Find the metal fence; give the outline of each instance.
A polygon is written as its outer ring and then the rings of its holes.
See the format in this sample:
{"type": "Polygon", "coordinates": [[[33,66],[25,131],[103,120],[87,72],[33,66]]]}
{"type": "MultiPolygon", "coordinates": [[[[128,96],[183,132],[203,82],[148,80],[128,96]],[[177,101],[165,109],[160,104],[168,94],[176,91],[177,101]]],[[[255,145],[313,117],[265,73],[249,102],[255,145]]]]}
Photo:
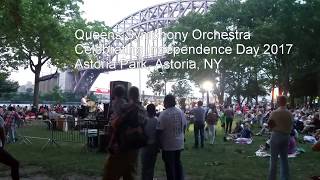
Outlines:
{"type": "Polygon", "coordinates": [[[85,145],[89,149],[99,149],[100,151],[104,151],[106,147],[107,141],[106,128],[107,130],[107,121],[102,120],[88,119],[78,119],[72,116],[62,116],[58,118],[50,120],[41,120],[25,121],[23,126],[20,127],[17,132],[21,143],[32,144],[32,139],[38,139],[47,140],[46,144],[42,146],[42,150],[46,148],[49,145],[54,145],[59,146],[59,144],[63,142],[74,143],[80,143],[85,145]]]}

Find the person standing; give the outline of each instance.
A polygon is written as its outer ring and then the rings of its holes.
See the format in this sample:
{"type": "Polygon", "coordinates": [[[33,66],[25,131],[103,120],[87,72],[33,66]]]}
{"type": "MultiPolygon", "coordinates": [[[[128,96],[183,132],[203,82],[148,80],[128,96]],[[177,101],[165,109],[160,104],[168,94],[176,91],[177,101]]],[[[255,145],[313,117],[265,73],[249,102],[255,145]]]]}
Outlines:
{"type": "Polygon", "coordinates": [[[148,138],[147,146],[143,147],[141,152],[142,172],[142,180],[153,180],[154,174],[154,170],[157,157],[158,150],[159,150],[157,141],[156,140],[156,134],[158,121],[156,117],[156,108],[154,104],[149,104],[147,107],[148,116],[146,125],[145,126],[145,131],[148,138]]]}
{"type": "Polygon", "coordinates": [[[205,147],[204,146],[204,137],[205,119],[205,114],[206,112],[204,108],[202,107],[203,103],[202,101],[198,101],[197,106],[197,108],[193,109],[190,113],[194,115],[194,133],[195,143],[194,148],[198,148],[199,142],[199,135],[200,137],[201,148],[205,147]]]}
{"type": "Polygon", "coordinates": [[[215,138],[215,127],[217,123],[218,119],[219,118],[218,113],[216,109],[216,106],[214,104],[210,104],[209,107],[211,109],[209,109],[207,114],[206,121],[208,127],[209,133],[209,138],[210,144],[214,144],[215,138]]]}
{"type": "Polygon", "coordinates": [[[10,143],[14,143],[16,140],[16,122],[19,121],[20,121],[20,117],[16,111],[15,113],[15,110],[13,106],[9,106],[8,109],[8,110],[4,115],[4,121],[5,119],[4,125],[6,133],[9,138],[8,142],[10,143]]]}
{"type": "Polygon", "coordinates": [[[175,96],[171,95],[166,95],[164,101],[164,105],[166,109],[160,114],[159,119],[157,131],[157,136],[159,140],[160,146],[162,150],[162,158],[164,162],[166,171],[167,180],[184,180],[183,168],[182,163],[180,158],[181,156],[181,152],[184,148],[184,133],[186,126],[186,119],[184,114],[179,108],[175,107],[176,103],[175,96]]]}
{"type": "Polygon", "coordinates": [[[138,157],[139,149],[147,144],[147,140],[145,136],[144,126],[146,125],[147,114],[144,108],[139,101],[139,89],[133,86],[129,90],[128,94],[129,102],[121,111],[120,117],[111,120],[112,130],[113,128],[111,138],[109,144],[109,149],[110,155],[109,155],[105,165],[105,169],[103,177],[103,180],[118,180],[122,177],[125,180],[132,180],[136,179],[136,173],[138,157]]]}
{"type": "Polygon", "coordinates": [[[116,86],[113,90],[113,95],[111,103],[111,109],[112,113],[120,115],[121,114],[121,110],[127,102],[126,101],[124,97],[126,92],[125,91],[124,87],[120,86],[116,86]]]}
{"type": "Polygon", "coordinates": [[[233,109],[230,106],[226,105],[225,108],[224,112],[226,119],[226,123],[225,132],[226,134],[230,134],[232,129],[232,126],[234,115],[233,109]]]}
{"type": "Polygon", "coordinates": [[[80,116],[81,118],[85,118],[88,114],[89,108],[88,110],[88,105],[87,100],[88,98],[86,94],[85,96],[81,98],[81,111],[80,116]]]}
{"type": "Polygon", "coordinates": [[[289,180],[289,175],[288,152],[288,145],[291,131],[293,127],[293,117],[290,111],[286,107],[287,100],[285,96],[278,96],[277,102],[279,106],[279,108],[272,112],[269,118],[268,125],[271,131],[272,131],[270,140],[271,152],[269,172],[268,180],[275,180],[277,173],[277,165],[278,155],[280,155],[280,174],[281,180],[289,180]]]}
{"type": "Polygon", "coordinates": [[[4,125],[5,124],[3,119],[0,114],[0,162],[6,165],[11,167],[11,176],[13,180],[19,180],[19,162],[11,155],[4,149],[5,145],[5,138],[6,140],[4,125]]]}

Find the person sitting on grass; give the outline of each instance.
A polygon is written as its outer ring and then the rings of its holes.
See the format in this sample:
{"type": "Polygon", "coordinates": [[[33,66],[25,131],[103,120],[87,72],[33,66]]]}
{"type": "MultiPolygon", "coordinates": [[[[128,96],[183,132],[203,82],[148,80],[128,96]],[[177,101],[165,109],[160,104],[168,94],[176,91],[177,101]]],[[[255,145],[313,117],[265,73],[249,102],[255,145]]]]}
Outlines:
{"type": "Polygon", "coordinates": [[[312,150],[318,152],[320,152],[320,128],[319,131],[318,129],[314,135],[317,141],[312,147],[312,150]]]}
{"type": "Polygon", "coordinates": [[[248,123],[247,122],[244,126],[244,127],[240,134],[240,138],[246,138],[250,139],[251,138],[253,134],[250,128],[250,124],[248,123]]]}
{"type": "Polygon", "coordinates": [[[262,136],[264,134],[268,134],[269,132],[268,125],[269,124],[265,123],[262,125],[262,129],[255,135],[258,136],[262,136]]]}
{"type": "Polygon", "coordinates": [[[294,129],[293,128],[290,134],[290,137],[288,145],[288,154],[292,154],[296,153],[297,149],[297,142],[296,144],[297,140],[298,134],[296,130],[294,129]]]}
{"type": "Polygon", "coordinates": [[[320,113],[315,113],[312,120],[308,123],[307,122],[304,128],[301,133],[308,134],[306,133],[310,133],[317,130],[318,129],[320,129],[320,113]]]}

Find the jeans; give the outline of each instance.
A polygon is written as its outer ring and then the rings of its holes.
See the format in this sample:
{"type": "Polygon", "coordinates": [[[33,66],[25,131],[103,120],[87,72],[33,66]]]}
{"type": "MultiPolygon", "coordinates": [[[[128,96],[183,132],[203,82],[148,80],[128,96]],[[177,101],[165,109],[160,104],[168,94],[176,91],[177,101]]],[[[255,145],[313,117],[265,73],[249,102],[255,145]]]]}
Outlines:
{"type": "Polygon", "coordinates": [[[226,120],[226,124],[225,127],[226,125],[225,133],[228,134],[228,133],[231,134],[232,126],[233,118],[228,118],[227,116],[226,120]]]}
{"type": "Polygon", "coordinates": [[[15,133],[16,135],[15,128],[16,130],[15,126],[8,126],[10,127],[6,127],[7,136],[8,138],[7,142],[10,143],[14,143],[16,139],[15,133]]]}
{"type": "Polygon", "coordinates": [[[134,150],[127,152],[123,152],[115,154],[110,154],[110,155],[105,165],[104,175],[103,176],[103,180],[120,180],[121,176],[124,180],[135,180],[137,164],[138,154],[138,150],[134,150]]]}
{"type": "Polygon", "coordinates": [[[204,145],[204,125],[205,127],[204,123],[195,122],[194,125],[194,131],[195,143],[195,147],[198,147],[199,143],[199,134],[200,132],[201,147],[205,146],[204,145]]]}
{"type": "Polygon", "coordinates": [[[208,125],[209,133],[209,137],[208,137],[210,144],[213,144],[215,140],[215,126],[213,123],[212,125],[208,125]]]}
{"type": "Polygon", "coordinates": [[[19,180],[19,162],[14,158],[6,151],[1,147],[0,148],[0,162],[6,165],[11,167],[11,176],[13,180],[19,180]]]}
{"type": "Polygon", "coordinates": [[[184,177],[182,164],[180,159],[181,151],[182,150],[178,150],[174,151],[162,151],[162,158],[164,162],[166,171],[167,180],[184,180],[184,177]]]}
{"type": "Polygon", "coordinates": [[[141,153],[142,172],[142,180],[153,180],[154,174],[154,170],[157,157],[158,149],[156,144],[152,144],[150,145],[145,146],[147,147],[142,148],[141,153]]]}
{"type": "Polygon", "coordinates": [[[277,167],[278,155],[280,155],[280,174],[281,180],[288,180],[289,178],[289,174],[288,155],[288,150],[289,134],[286,134],[278,132],[272,132],[270,143],[271,149],[270,165],[269,170],[269,175],[268,180],[274,180],[276,179],[277,171],[277,167]]]}

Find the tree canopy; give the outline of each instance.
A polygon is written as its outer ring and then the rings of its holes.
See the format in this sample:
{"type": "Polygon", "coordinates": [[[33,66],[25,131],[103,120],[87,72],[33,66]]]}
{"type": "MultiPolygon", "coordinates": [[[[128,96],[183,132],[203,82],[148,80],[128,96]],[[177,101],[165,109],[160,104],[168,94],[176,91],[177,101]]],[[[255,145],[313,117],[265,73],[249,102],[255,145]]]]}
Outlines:
{"type": "Polygon", "coordinates": [[[12,81],[8,79],[9,75],[9,74],[4,72],[0,72],[0,98],[5,94],[12,92],[16,92],[19,86],[17,82],[12,81]]]}
{"type": "Polygon", "coordinates": [[[320,96],[320,55],[319,57],[320,49],[320,2],[317,0],[298,1],[294,0],[273,0],[269,1],[251,0],[244,1],[238,0],[218,0],[211,7],[210,11],[205,14],[196,14],[194,13],[182,18],[175,24],[166,30],[169,32],[190,32],[195,29],[199,29],[205,32],[211,32],[218,31],[222,32],[239,31],[246,31],[250,32],[251,36],[250,40],[215,40],[203,39],[197,40],[189,36],[185,42],[178,39],[173,41],[167,40],[167,44],[182,47],[197,46],[201,44],[205,46],[228,46],[233,47],[240,43],[246,45],[253,47],[263,47],[264,44],[274,44],[278,47],[282,44],[294,44],[289,54],[283,53],[249,55],[230,54],[230,55],[213,54],[203,55],[193,54],[168,56],[175,61],[182,61],[188,59],[192,59],[197,61],[203,63],[202,59],[223,59],[220,64],[220,68],[218,74],[215,70],[209,69],[202,69],[199,71],[180,69],[175,71],[188,77],[195,82],[201,82],[201,80],[210,78],[213,81],[218,80],[219,89],[215,92],[219,95],[219,100],[222,104],[226,92],[230,96],[235,96],[238,102],[242,102],[246,98],[256,98],[260,95],[265,95],[271,88],[278,87],[283,90],[285,94],[290,94],[292,97],[297,96],[320,96]],[[308,80],[306,84],[303,80],[308,80]],[[308,91],[304,91],[307,87],[308,91]]]}
{"type": "Polygon", "coordinates": [[[45,80],[52,78],[54,74],[45,78],[40,78],[40,73],[46,63],[62,69],[68,68],[72,68],[78,59],[85,59],[90,57],[77,55],[74,51],[75,44],[85,43],[75,38],[74,34],[77,29],[81,29],[85,31],[109,31],[110,29],[101,22],[88,22],[81,17],[80,6],[81,0],[16,0],[14,1],[5,1],[0,4],[0,40],[1,45],[0,52],[0,66],[17,68],[19,66],[29,67],[35,75],[34,81],[35,85],[34,90],[34,105],[37,106],[39,99],[39,82],[45,80]]]}

